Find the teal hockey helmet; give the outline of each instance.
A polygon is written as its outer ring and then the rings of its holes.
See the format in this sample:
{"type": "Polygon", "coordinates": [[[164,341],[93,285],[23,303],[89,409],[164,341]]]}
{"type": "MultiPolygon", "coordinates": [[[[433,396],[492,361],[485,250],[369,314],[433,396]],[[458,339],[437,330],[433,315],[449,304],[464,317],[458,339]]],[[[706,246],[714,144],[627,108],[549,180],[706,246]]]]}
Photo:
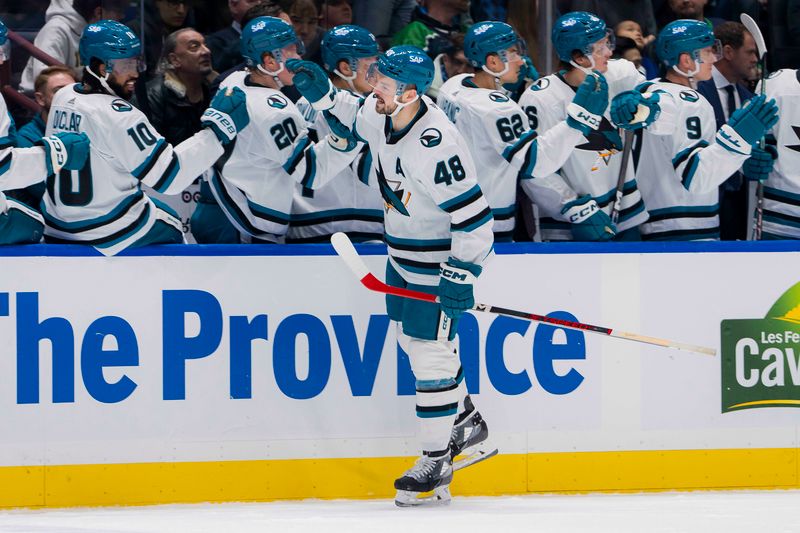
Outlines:
{"type": "Polygon", "coordinates": [[[555,21],[551,34],[551,39],[559,59],[571,63],[573,59],[573,53],[577,51],[586,56],[591,56],[593,51],[593,45],[608,36],[609,40],[609,46],[613,51],[614,41],[613,32],[607,27],[604,21],[592,13],[578,11],[565,14],[555,21]]]}
{"type": "MultiPolygon", "coordinates": [[[[142,54],[142,47],[139,39],[132,30],[123,24],[112,20],[102,20],[85,26],[79,44],[79,53],[81,61],[85,66],[89,67],[92,57],[105,64],[108,71],[112,71],[115,60],[120,60],[132,58],[140,58],[142,54]]],[[[141,63],[137,61],[137,67],[141,70],[141,63]]]]}
{"type": "Polygon", "coordinates": [[[688,19],[682,19],[671,22],[659,32],[655,45],[656,52],[658,59],[668,67],[673,67],[678,64],[681,54],[688,53],[698,62],[704,62],[709,60],[713,62],[721,57],[721,42],[715,38],[712,28],[704,22],[688,19]],[[714,57],[703,57],[699,50],[711,47],[714,57]]]}
{"type": "Polygon", "coordinates": [[[505,52],[510,48],[516,46],[520,55],[525,55],[525,48],[517,33],[510,25],[503,22],[487,21],[472,25],[468,30],[464,38],[464,52],[466,57],[472,65],[477,68],[483,67],[489,54],[498,54],[505,64],[509,62],[505,52]]]}
{"type": "Polygon", "coordinates": [[[417,93],[421,95],[427,91],[433,81],[435,69],[432,59],[420,48],[410,45],[400,45],[391,48],[379,56],[378,61],[371,66],[368,75],[368,80],[375,77],[376,72],[393,79],[397,84],[397,94],[402,93],[410,83],[415,85],[417,93]]]}
{"type": "Polygon", "coordinates": [[[297,36],[292,26],[283,20],[275,17],[262,16],[252,20],[243,28],[240,41],[241,53],[249,67],[259,67],[262,63],[262,57],[264,53],[270,53],[281,65],[285,60],[283,49],[295,44],[298,56],[302,55],[305,50],[302,42],[297,36]]]}
{"type": "Polygon", "coordinates": [[[332,72],[336,69],[339,62],[343,60],[349,62],[351,70],[356,71],[358,67],[358,59],[375,57],[379,56],[379,48],[375,36],[365,28],[355,25],[347,24],[337,26],[325,33],[321,42],[321,54],[324,66],[328,71],[332,72]]]}
{"type": "Polygon", "coordinates": [[[0,62],[8,60],[10,56],[10,44],[7,36],[8,32],[6,27],[4,23],[0,20],[0,62]]]}

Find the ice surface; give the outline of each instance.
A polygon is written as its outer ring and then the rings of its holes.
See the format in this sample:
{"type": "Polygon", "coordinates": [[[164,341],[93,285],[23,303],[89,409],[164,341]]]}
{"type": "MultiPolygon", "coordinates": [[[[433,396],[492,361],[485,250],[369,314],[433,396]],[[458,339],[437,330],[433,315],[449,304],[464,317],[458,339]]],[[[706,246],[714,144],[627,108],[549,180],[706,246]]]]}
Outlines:
{"type": "Polygon", "coordinates": [[[358,533],[411,532],[508,533],[514,532],[559,533],[613,532],[618,533],[709,533],[767,533],[800,532],[800,490],[781,491],[739,491],[589,495],[536,495],[497,497],[455,497],[451,505],[442,507],[405,509],[396,508],[391,500],[333,501],[310,500],[285,502],[179,505],[141,507],[83,508],[56,510],[13,510],[0,512],[0,533],[318,533],[339,532],[358,533]]]}

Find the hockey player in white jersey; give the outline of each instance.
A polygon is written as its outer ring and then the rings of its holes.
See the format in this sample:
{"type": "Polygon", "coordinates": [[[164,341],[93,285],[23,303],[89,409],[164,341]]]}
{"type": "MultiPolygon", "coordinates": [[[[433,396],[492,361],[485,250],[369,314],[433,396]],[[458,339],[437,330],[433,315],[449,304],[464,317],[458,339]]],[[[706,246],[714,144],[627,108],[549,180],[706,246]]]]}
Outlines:
{"type": "Polygon", "coordinates": [[[413,467],[395,481],[397,506],[450,501],[449,486],[453,476],[452,454],[465,453],[464,465],[493,456],[497,450],[487,444],[488,428],[468,398],[454,339],[460,315],[474,304],[472,286],[492,248],[492,214],[476,180],[475,168],[466,143],[443,112],[424,93],[435,75],[431,59],[420,49],[412,46],[396,46],[384,53],[370,69],[368,79],[374,91],[365,101],[331,87],[323,71],[311,62],[300,62],[290,68],[296,69],[295,85],[317,109],[330,109],[334,131],[346,137],[348,128],[354,137],[369,144],[385,204],[385,237],[389,252],[386,281],[393,286],[406,287],[439,295],[441,305],[387,296],[387,308],[390,318],[398,322],[397,340],[408,354],[416,380],[417,414],[422,455],[413,467]],[[435,492],[429,499],[417,498],[421,493],[435,492]]]}
{"type": "MultiPolygon", "coordinates": [[[[691,20],[677,20],[667,25],[658,35],[655,46],[658,58],[667,68],[666,77],[654,83],[645,83],[637,90],[622,92],[612,101],[611,116],[615,123],[626,129],[635,129],[645,127],[638,169],[639,186],[650,216],[641,228],[643,240],[719,240],[719,185],[754,154],[759,162],[761,151],[756,144],[778,119],[776,101],[761,96],[755,97],[733,113],[728,122],[715,132],[714,112],[709,102],[694,89],[694,82],[711,78],[711,67],[720,56],[720,46],[709,26],[702,22],[691,20]],[[648,118],[656,116],[655,120],[636,122],[634,117],[641,106],[648,107],[648,118]]],[[[746,166],[742,171],[746,176],[752,174],[746,166]]]]}
{"type": "MultiPolygon", "coordinates": [[[[30,244],[40,242],[43,232],[43,219],[36,206],[30,206],[14,198],[6,197],[3,192],[22,188],[44,182],[47,176],[62,169],[69,170],[78,170],[82,168],[88,155],[89,143],[85,134],[71,133],[61,133],[41,139],[40,146],[29,148],[15,148],[16,140],[16,131],[2,95],[0,95],[0,244],[30,244]]],[[[10,44],[7,37],[7,28],[0,20],[0,66],[9,59],[10,44]]]]}
{"type": "Polygon", "coordinates": [[[764,183],[763,221],[761,238],[766,240],[779,239],[800,239],[800,70],[792,69],[784,69],[776,72],[770,76],[765,84],[765,93],[768,98],[774,98],[781,112],[775,125],[767,148],[775,152],[770,154],[777,158],[772,169],[770,158],[763,157],[763,171],[769,176],[764,183]]]}
{"type": "MultiPolygon", "coordinates": [[[[530,184],[523,183],[523,187],[538,201],[542,239],[589,241],[616,239],[621,240],[639,240],[638,226],[648,217],[634,174],[634,158],[629,158],[626,167],[616,226],[617,235],[606,229],[612,227],[611,216],[617,196],[617,189],[622,161],[623,140],[606,113],[601,119],[599,128],[588,132],[556,174],[530,184]]],[[[560,17],[554,24],[551,36],[554,47],[565,68],[540,80],[523,93],[519,102],[530,120],[532,128],[543,136],[567,116],[568,108],[577,88],[595,70],[603,74],[608,84],[608,99],[645,81],[633,63],[623,59],[611,60],[615,37],[603,20],[588,12],[571,12],[560,17]]]]}
{"type": "MultiPolygon", "coordinates": [[[[295,187],[287,242],[293,243],[316,242],[329,242],[332,234],[340,231],[347,234],[353,242],[372,241],[381,241],[383,237],[383,201],[378,188],[374,182],[376,178],[371,163],[372,157],[366,144],[351,165],[323,186],[313,190],[299,186],[295,187]]],[[[331,29],[323,36],[320,46],[323,63],[335,87],[361,97],[372,91],[366,80],[367,68],[377,60],[379,52],[376,38],[367,29],[354,25],[341,25],[331,29]]],[[[329,126],[321,113],[317,113],[304,98],[296,103],[311,124],[320,139],[329,133],[329,126]]]]}
{"type": "Polygon", "coordinates": [[[42,204],[45,221],[45,238],[47,242],[85,244],[93,246],[105,255],[113,255],[129,247],[150,244],[183,242],[181,223],[174,212],[150,199],[141,189],[141,183],[165,194],[177,194],[208,169],[223,152],[223,144],[230,142],[247,123],[244,95],[240,92],[218,93],[200,121],[206,127],[174,148],[156,131],[143,114],[126,100],[131,94],[140,69],[141,43],[128,27],[117,22],[105,20],[90,24],[84,29],[79,46],[84,67],[83,83],[62,88],[54,96],[46,130],[48,134],[55,132],[85,132],[91,141],[89,163],[80,171],[63,170],[48,177],[47,188],[42,204]]]}
{"type": "Polygon", "coordinates": [[[495,242],[511,241],[514,230],[518,175],[524,182],[536,177],[549,176],[559,170],[576,147],[586,140],[584,136],[593,132],[608,104],[608,95],[603,79],[589,76],[583,85],[564,102],[562,116],[549,126],[548,131],[531,131],[524,110],[502,90],[505,84],[515,84],[520,76],[524,77],[525,57],[524,45],[510,25],[500,22],[482,22],[472,26],[466,33],[464,41],[465,55],[476,69],[475,75],[448,80],[439,90],[438,103],[456,125],[466,141],[477,167],[479,184],[493,212],[495,242]],[[583,120],[588,114],[593,120],[583,120]]]}
{"type": "Polygon", "coordinates": [[[210,188],[223,211],[240,233],[243,243],[283,243],[289,224],[294,189],[298,185],[311,190],[323,185],[347,167],[357,155],[354,144],[329,136],[315,143],[309,137],[309,129],[305,119],[294,103],[281,93],[280,88],[293,83],[293,73],[285,67],[287,63],[300,58],[303,52],[302,41],[298,39],[291,25],[280,19],[272,17],[259,17],[250,21],[242,31],[240,46],[249,68],[229,75],[220,85],[220,92],[235,86],[248,95],[247,104],[252,126],[243,130],[216,165],[217,172],[211,177],[210,188]]]}

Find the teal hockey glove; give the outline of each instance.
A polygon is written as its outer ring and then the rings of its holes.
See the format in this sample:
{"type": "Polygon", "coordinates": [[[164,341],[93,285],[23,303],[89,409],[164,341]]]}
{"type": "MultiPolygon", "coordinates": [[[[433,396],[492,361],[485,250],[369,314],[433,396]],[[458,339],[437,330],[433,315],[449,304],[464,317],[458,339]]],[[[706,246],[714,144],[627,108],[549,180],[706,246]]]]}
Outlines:
{"type": "Polygon", "coordinates": [[[661,111],[659,104],[660,97],[657,92],[649,93],[642,93],[637,90],[629,90],[619,94],[612,100],[610,110],[610,116],[612,121],[616,126],[628,130],[634,130],[644,128],[653,123],[658,117],[661,111]]]}
{"type": "Polygon", "coordinates": [[[42,138],[37,144],[43,146],[45,154],[45,162],[48,175],[53,175],[59,173],[62,168],[68,170],[80,170],[85,164],[89,154],[90,143],[88,138],[85,133],[63,133],[59,132],[51,136],[42,138]]]}
{"type": "Polygon", "coordinates": [[[523,57],[524,63],[521,67],[519,72],[517,81],[503,84],[503,88],[513,94],[517,93],[524,89],[527,81],[534,82],[539,78],[539,74],[531,59],[527,55],[523,57]]]}
{"type": "Polygon", "coordinates": [[[609,99],[607,82],[604,76],[596,71],[593,75],[588,75],[579,87],[573,100],[567,107],[567,124],[571,127],[578,130],[587,135],[593,130],[597,130],[602,120],[602,116],[608,106],[609,99]]]}
{"type": "Polygon", "coordinates": [[[742,173],[748,180],[755,181],[762,181],[768,178],[773,169],[775,160],[778,156],[777,149],[771,145],[766,145],[764,149],[756,147],[752,148],[751,156],[745,161],[742,167],[742,173]]]}
{"type": "Polygon", "coordinates": [[[322,114],[331,129],[331,133],[328,137],[329,144],[335,149],[344,152],[348,152],[357,146],[357,141],[352,131],[348,128],[333,114],[326,110],[322,114]]]}
{"type": "Polygon", "coordinates": [[[482,267],[475,264],[457,260],[451,257],[447,262],[440,265],[439,299],[442,310],[450,319],[455,319],[474,306],[473,285],[476,278],[482,272],[482,267]]]}
{"type": "Polygon", "coordinates": [[[778,108],[774,99],[767,101],[765,95],[758,95],[750,100],[732,114],[727,124],[721,128],[717,135],[717,141],[730,151],[745,154],[749,153],[744,144],[755,146],[764,135],[778,121],[778,108]]]}
{"type": "Polygon", "coordinates": [[[294,73],[293,84],[298,90],[311,104],[316,109],[320,111],[330,109],[334,104],[334,98],[336,91],[324,70],[316,64],[310,61],[295,59],[290,59],[286,61],[286,67],[290,72],[294,73]]]}
{"type": "Polygon", "coordinates": [[[221,89],[216,93],[209,106],[201,118],[201,126],[211,128],[220,141],[224,145],[233,140],[237,134],[249,124],[249,115],[247,111],[245,93],[237,87],[221,89]]]}
{"type": "Polygon", "coordinates": [[[600,209],[595,200],[588,195],[584,195],[566,204],[561,212],[571,224],[571,232],[575,241],[606,241],[612,239],[618,230],[607,214],[600,209]]]}

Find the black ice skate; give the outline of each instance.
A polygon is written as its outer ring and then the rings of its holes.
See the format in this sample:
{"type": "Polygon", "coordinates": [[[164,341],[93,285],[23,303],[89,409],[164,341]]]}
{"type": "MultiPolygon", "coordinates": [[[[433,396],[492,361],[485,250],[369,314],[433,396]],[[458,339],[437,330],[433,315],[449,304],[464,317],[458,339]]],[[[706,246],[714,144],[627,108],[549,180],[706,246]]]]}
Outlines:
{"type": "Polygon", "coordinates": [[[451,457],[453,458],[453,471],[459,470],[495,456],[499,452],[488,439],[488,426],[479,413],[474,407],[469,396],[464,399],[465,411],[457,418],[452,430],[450,444],[451,457]],[[457,456],[462,456],[458,460],[457,456]]]}
{"type": "Polygon", "coordinates": [[[453,471],[449,452],[434,456],[424,451],[422,456],[418,459],[412,468],[407,471],[395,481],[394,486],[397,490],[395,502],[398,507],[407,507],[423,505],[440,505],[449,504],[451,497],[449,490],[449,485],[452,481],[453,471]],[[421,494],[433,492],[430,496],[420,496],[421,494]]]}

